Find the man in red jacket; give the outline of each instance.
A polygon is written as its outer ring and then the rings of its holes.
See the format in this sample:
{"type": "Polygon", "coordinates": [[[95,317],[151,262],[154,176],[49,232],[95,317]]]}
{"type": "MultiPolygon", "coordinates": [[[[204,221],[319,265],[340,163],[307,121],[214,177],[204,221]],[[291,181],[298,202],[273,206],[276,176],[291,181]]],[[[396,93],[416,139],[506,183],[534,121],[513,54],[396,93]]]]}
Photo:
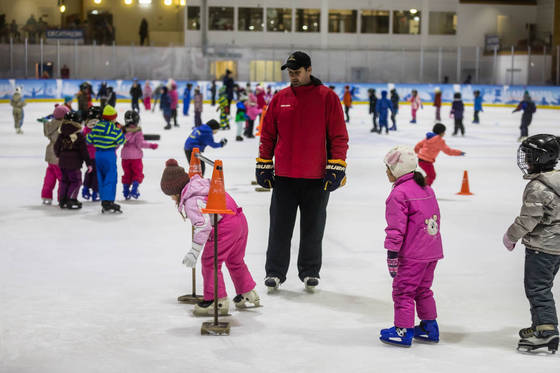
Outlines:
{"type": "Polygon", "coordinates": [[[270,210],[270,223],[266,265],[266,275],[265,284],[270,290],[275,289],[286,280],[286,275],[289,265],[291,240],[298,207],[300,211],[300,226],[301,234],[298,261],[299,277],[309,291],[318,285],[322,256],[322,241],[326,219],[326,209],[330,192],[345,184],[346,153],[348,148],[348,135],[340,101],[337,95],[311,74],[312,70],[310,57],[302,52],[293,52],[281,69],[288,69],[291,86],[280,91],[271,101],[264,119],[256,168],[256,178],[260,186],[273,189],[270,210]]]}

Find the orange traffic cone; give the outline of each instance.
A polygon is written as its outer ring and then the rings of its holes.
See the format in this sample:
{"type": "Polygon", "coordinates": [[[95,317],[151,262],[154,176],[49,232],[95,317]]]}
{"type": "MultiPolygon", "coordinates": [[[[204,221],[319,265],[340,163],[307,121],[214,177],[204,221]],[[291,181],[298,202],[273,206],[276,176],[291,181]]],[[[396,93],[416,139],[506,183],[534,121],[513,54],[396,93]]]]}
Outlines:
{"type": "Polygon", "coordinates": [[[265,115],[266,115],[267,110],[267,106],[265,105],[262,110],[262,114],[260,120],[257,130],[256,135],[257,137],[261,135],[261,132],[265,115]]]}
{"type": "Polygon", "coordinates": [[[206,208],[202,209],[202,213],[215,214],[234,214],[234,212],[226,208],[226,204],[225,189],[223,175],[223,168],[221,159],[214,162],[214,168],[211,181],[210,186],[209,194],[206,208]]]}
{"type": "Polygon", "coordinates": [[[188,174],[190,179],[191,178],[196,174],[202,177],[202,173],[201,162],[197,155],[200,153],[199,148],[193,148],[191,155],[191,157],[188,174]]]}
{"type": "Polygon", "coordinates": [[[464,173],[461,189],[461,191],[456,195],[474,195],[470,191],[468,176],[468,171],[465,170],[464,173]]]}

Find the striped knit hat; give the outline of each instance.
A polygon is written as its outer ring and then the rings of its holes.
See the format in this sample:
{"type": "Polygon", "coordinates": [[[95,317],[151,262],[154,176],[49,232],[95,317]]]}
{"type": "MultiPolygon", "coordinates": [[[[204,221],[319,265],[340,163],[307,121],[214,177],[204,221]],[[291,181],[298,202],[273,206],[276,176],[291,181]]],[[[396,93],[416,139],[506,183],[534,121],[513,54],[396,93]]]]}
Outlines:
{"type": "Polygon", "coordinates": [[[175,159],[170,159],[166,161],[166,166],[163,172],[160,185],[162,190],[164,194],[171,196],[176,195],[180,195],[183,189],[190,180],[188,173],[185,172],[184,168],[180,167],[175,159]]]}
{"type": "Polygon", "coordinates": [[[113,121],[117,118],[117,113],[115,109],[111,106],[110,105],[106,105],[104,108],[102,115],[102,118],[106,120],[113,121]]]}

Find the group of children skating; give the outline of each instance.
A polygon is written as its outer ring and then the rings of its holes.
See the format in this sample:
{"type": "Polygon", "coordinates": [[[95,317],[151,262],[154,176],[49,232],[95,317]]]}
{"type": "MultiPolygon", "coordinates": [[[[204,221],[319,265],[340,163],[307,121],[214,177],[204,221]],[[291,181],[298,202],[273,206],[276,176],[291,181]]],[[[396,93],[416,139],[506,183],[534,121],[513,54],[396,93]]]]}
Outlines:
{"type": "Polygon", "coordinates": [[[60,209],[80,209],[82,204],[78,199],[79,189],[82,184],[81,170],[84,163],[88,166],[83,179],[82,199],[94,201],[101,200],[102,212],[121,212],[120,205],[115,203],[117,181],[117,149],[122,146],[121,156],[123,172],[122,181],[124,199],[140,198],[139,186],[143,179],[143,148],[157,149],[158,144],[145,142],[139,123],[140,119],[137,112],[128,110],[125,114],[125,126],[116,122],[117,113],[112,106],[106,104],[104,108],[90,106],[84,116],[80,111],[71,111],[66,105],[56,105],[51,120],[43,122],[45,136],[49,139],[45,159],[48,164],[44,180],[41,196],[45,205],[52,204],[54,187],[59,181],[58,200],[60,209]]]}

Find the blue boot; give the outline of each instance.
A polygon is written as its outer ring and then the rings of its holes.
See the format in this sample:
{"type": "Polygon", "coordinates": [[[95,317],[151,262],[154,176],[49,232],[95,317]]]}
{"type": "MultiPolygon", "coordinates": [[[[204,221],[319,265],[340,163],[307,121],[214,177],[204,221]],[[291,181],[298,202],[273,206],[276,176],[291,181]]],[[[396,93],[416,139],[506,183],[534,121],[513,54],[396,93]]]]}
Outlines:
{"type": "Polygon", "coordinates": [[[426,342],[435,343],[439,343],[439,328],[436,320],[422,320],[419,325],[415,326],[414,331],[414,338],[426,342]]]}
{"type": "Polygon", "coordinates": [[[130,184],[123,184],[123,195],[126,200],[129,200],[130,198],[130,184]]]}
{"type": "Polygon", "coordinates": [[[393,327],[388,329],[382,329],[380,338],[381,342],[402,347],[410,347],[414,336],[414,328],[403,328],[393,327]]]}
{"type": "Polygon", "coordinates": [[[132,185],[132,188],[130,194],[134,199],[138,199],[140,195],[138,188],[139,186],[139,182],[135,181],[134,181],[132,185]]]}
{"type": "Polygon", "coordinates": [[[99,196],[97,192],[93,191],[91,195],[92,201],[99,201],[99,196]]]}
{"type": "Polygon", "coordinates": [[[91,196],[90,193],[89,188],[88,188],[84,186],[82,190],[82,195],[83,199],[88,200],[89,200],[91,196]]]}

